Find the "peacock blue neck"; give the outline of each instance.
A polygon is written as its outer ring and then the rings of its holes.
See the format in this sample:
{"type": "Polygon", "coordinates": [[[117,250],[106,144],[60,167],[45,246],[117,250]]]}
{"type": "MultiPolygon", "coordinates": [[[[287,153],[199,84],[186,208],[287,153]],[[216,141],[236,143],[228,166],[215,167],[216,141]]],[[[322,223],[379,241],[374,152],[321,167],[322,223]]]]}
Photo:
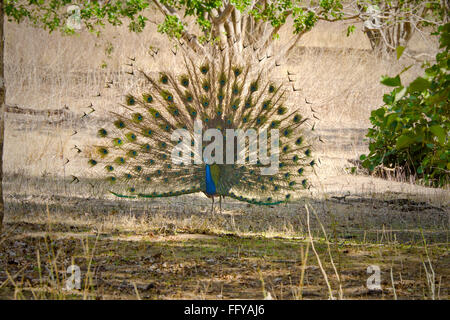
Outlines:
{"type": "Polygon", "coordinates": [[[206,164],[206,176],[205,174],[206,182],[206,194],[209,195],[215,195],[216,193],[216,186],[213,179],[211,172],[211,168],[209,164],[206,164]]]}

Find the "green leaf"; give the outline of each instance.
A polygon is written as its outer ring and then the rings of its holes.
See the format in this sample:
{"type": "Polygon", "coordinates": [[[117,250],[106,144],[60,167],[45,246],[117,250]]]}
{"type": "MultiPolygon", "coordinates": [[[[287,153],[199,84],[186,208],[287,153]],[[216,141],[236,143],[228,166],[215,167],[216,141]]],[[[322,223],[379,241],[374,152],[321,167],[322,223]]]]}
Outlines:
{"type": "Polygon", "coordinates": [[[411,137],[404,135],[402,135],[398,137],[396,143],[396,148],[398,149],[402,149],[407,147],[414,142],[414,139],[410,138],[411,137]]]}
{"type": "Polygon", "coordinates": [[[351,33],[353,33],[355,31],[356,27],[354,25],[350,25],[347,29],[347,37],[349,37],[351,33]]]}
{"type": "Polygon", "coordinates": [[[397,60],[399,60],[403,53],[405,49],[405,47],[403,46],[398,46],[396,49],[397,56],[397,60]]]}
{"type": "Polygon", "coordinates": [[[395,94],[395,99],[394,101],[396,102],[400,100],[405,94],[407,90],[407,88],[403,87],[402,88],[402,89],[395,94]]]}
{"type": "Polygon", "coordinates": [[[421,77],[419,77],[409,84],[408,91],[411,92],[421,92],[429,88],[430,88],[431,85],[429,81],[421,77]]]}
{"type": "Polygon", "coordinates": [[[375,109],[377,110],[372,111],[372,115],[375,116],[376,116],[381,119],[383,118],[385,113],[385,109],[383,108],[378,108],[380,109],[375,109]]]}
{"type": "Polygon", "coordinates": [[[437,136],[439,143],[439,144],[444,145],[446,136],[445,130],[440,126],[438,125],[434,125],[430,127],[430,131],[435,135],[437,136]]]}
{"type": "Polygon", "coordinates": [[[395,78],[388,77],[386,76],[382,76],[381,83],[387,86],[396,87],[401,86],[401,82],[400,77],[398,74],[395,78]]]}

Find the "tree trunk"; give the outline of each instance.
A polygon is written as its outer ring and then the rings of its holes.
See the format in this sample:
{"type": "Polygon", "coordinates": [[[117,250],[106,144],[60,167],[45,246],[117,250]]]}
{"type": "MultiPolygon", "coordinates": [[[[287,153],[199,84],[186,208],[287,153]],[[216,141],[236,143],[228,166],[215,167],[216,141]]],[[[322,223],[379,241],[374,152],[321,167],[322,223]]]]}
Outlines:
{"type": "Polygon", "coordinates": [[[5,103],[6,93],[4,75],[4,45],[5,41],[4,36],[4,4],[3,0],[0,0],[0,233],[2,232],[4,213],[3,188],[3,155],[4,135],[4,131],[5,127],[4,123],[5,111],[5,103]]]}

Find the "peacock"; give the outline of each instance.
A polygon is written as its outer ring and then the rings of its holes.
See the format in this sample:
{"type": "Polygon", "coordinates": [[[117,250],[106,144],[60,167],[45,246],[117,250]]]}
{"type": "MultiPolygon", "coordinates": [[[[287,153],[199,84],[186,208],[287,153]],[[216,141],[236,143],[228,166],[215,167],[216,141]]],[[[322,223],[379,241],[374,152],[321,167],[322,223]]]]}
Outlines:
{"type": "Polygon", "coordinates": [[[113,195],[123,198],[153,198],[170,197],[201,192],[212,199],[211,211],[214,212],[214,199],[218,198],[221,211],[223,198],[227,197],[257,205],[275,205],[291,201],[299,196],[310,187],[307,177],[315,163],[312,154],[312,145],[305,140],[305,130],[311,130],[295,101],[290,101],[289,90],[272,79],[270,69],[262,68],[236,54],[216,52],[213,59],[194,58],[184,54],[181,72],[161,70],[152,74],[139,69],[134,75],[140,81],[141,85],[123,95],[116,111],[109,112],[108,119],[97,131],[98,141],[84,148],[83,153],[92,176],[108,184],[108,189],[113,195]]]}

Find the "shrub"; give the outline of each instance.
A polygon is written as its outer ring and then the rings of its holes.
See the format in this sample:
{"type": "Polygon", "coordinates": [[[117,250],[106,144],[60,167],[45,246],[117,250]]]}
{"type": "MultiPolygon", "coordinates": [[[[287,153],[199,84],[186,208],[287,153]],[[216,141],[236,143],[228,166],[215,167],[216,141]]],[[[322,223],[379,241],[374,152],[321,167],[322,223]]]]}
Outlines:
{"type": "MultiPolygon", "coordinates": [[[[450,76],[449,72],[450,64],[449,48],[450,44],[450,23],[440,27],[438,33],[440,37],[440,51],[436,56],[436,63],[432,65],[426,65],[425,74],[417,78],[406,87],[401,84],[400,76],[408,67],[395,77],[382,77],[381,83],[394,88],[389,94],[385,94],[383,98],[385,105],[371,112],[370,120],[373,126],[366,135],[369,139],[369,155],[361,155],[362,166],[373,172],[377,167],[382,166],[390,168],[401,167],[427,185],[436,186],[443,186],[449,183],[450,163],[449,137],[450,125],[449,121],[450,111],[450,76]]],[[[399,54],[403,50],[398,50],[399,54]]]]}

